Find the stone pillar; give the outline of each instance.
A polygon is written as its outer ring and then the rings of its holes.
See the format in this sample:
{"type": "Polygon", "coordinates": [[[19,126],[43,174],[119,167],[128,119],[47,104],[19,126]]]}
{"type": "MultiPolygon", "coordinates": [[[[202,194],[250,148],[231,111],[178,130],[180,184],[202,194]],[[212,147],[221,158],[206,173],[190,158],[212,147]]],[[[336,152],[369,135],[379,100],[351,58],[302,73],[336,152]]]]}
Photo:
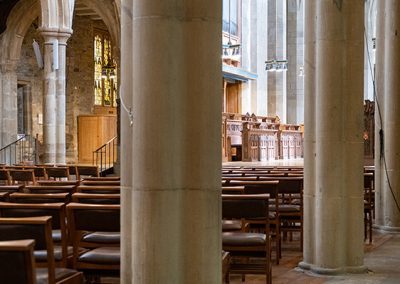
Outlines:
{"type": "Polygon", "coordinates": [[[376,70],[378,102],[381,108],[375,110],[377,135],[376,144],[377,151],[375,156],[376,174],[375,178],[376,182],[376,225],[378,228],[390,231],[400,231],[400,143],[400,134],[398,130],[400,123],[399,111],[400,103],[400,84],[398,76],[400,73],[400,5],[399,1],[394,0],[378,1],[377,61],[377,66],[376,70]],[[383,145],[381,145],[379,134],[379,129],[383,129],[383,145]],[[383,151],[384,157],[379,153],[383,151]]]}
{"type": "MultiPolygon", "coordinates": [[[[276,0],[268,0],[268,60],[286,60],[286,5],[286,1],[276,0]]],[[[282,123],[286,123],[287,114],[286,113],[286,71],[279,70],[281,71],[272,71],[268,72],[268,116],[279,116],[282,123]]]]}
{"type": "Polygon", "coordinates": [[[220,181],[221,159],[221,18],[221,1],[207,0],[181,1],[165,0],[123,0],[122,4],[121,101],[124,105],[121,115],[122,122],[121,165],[122,182],[121,283],[221,283],[221,216],[220,181]],[[132,108],[133,114],[132,125],[128,111],[132,108]]]}
{"type": "Polygon", "coordinates": [[[287,79],[287,123],[296,124],[304,123],[304,70],[303,72],[304,64],[304,1],[296,0],[288,0],[287,15],[287,58],[288,62],[287,79]]]}
{"type": "Polygon", "coordinates": [[[68,31],[67,33],[59,33],[57,39],[58,37],[58,52],[59,68],[56,73],[57,78],[56,89],[56,103],[57,107],[56,122],[56,163],[60,164],[64,164],[66,161],[66,53],[67,41],[71,35],[68,31]]]}
{"type": "Polygon", "coordinates": [[[43,111],[43,130],[44,160],[45,163],[65,163],[66,148],[65,137],[65,125],[66,105],[65,101],[66,85],[66,43],[71,33],[69,32],[59,32],[58,29],[54,30],[43,30],[42,28],[41,33],[44,39],[44,88],[43,111]],[[54,69],[54,42],[57,42],[58,62],[58,68],[54,69]]]}
{"type": "MultiPolygon", "coordinates": [[[[17,63],[13,61],[9,61],[0,65],[0,147],[3,147],[16,140],[17,138],[17,118],[18,114],[17,105],[17,78],[16,69],[17,63]]],[[[4,162],[8,163],[11,161],[5,160],[7,156],[1,157],[4,162]]]]}
{"type": "Polygon", "coordinates": [[[362,137],[363,115],[363,49],[364,45],[363,28],[364,4],[362,0],[345,0],[341,1],[321,0],[311,0],[306,2],[306,80],[306,98],[305,177],[305,189],[304,260],[299,265],[316,273],[325,274],[334,274],[350,272],[366,272],[363,263],[363,226],[363,141],[362,137]]]}

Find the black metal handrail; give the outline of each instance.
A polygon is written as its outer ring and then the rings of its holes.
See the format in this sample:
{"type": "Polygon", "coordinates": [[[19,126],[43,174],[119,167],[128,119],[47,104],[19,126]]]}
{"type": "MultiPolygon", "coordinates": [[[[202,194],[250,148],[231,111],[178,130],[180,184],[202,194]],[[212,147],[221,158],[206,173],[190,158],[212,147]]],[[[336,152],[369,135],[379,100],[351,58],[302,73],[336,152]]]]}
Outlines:
{"type": "Polygon", "coordinates": [[[23,134],[22,136],[13,142],[5,146],[0,149],[0,163],[11,165],[16,164],[20,164],[30,162],[34,164],[37,163],[37,139],[29,135],[23,134]]]}
{"type": "Polygon", "coordinates": [[[101,173],[106,170],[113,167],[115,162],[117,158],[117,136],[116,136],[98,148],[94,151],[93,152],[93,164],[97,165],[98,166],[101,173]]]}

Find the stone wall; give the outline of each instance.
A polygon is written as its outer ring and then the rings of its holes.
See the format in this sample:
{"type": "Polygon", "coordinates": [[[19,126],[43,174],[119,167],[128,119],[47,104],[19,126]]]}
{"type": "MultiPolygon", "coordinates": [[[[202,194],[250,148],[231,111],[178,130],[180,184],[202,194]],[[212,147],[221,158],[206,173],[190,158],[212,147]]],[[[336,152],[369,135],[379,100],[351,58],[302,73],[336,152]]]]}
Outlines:
{"type": "MultiPolygon", "coordinates": [[[[93,113],[94,105],[94,76],[93,72],[94,68],[93,49],[93,30],[96,28],[107,30],[105,26],[101,21],[93,21],[86,17],[74,16],[73,34],[67,43],[66,77],[66,148],[67,162],[73,163],[78,162],[78,146],[77,117],[80,115],[93,113]]],[[[29,85],[31,90],[31,119],[32,131],[30,134],[34,135],[38,134],[39,141],[43,143],[43,127],[42,123],[43,111],[43,70],[38,68],[32,45],[33,39],[36,39],[40,44],[43,55],[43,39],[33,26],[28,31],[24,39],[21,50],[21,57],[17,69],[17,75],[19,83],[29,85]]]]}
{"type": "Polygon", "coordinates": [[[92,113],[94,102],[94,76],[93,72],[94,68],[93,49],[93,34],[94,22],[88,18],[84,17],[75,16],[73,26],[73,34],[68,42],[67,49],[67,75],[66,130],[66,148],[67,162],[76,162],[78,157],[78,144],[77,121],[77,116],[84,114],[88,114],[92,113]]]}
{"type": "Polygon", "coordinates": [[[34,39],[40,44],[43,56],[43,50],[42,39],[41,37],[33,26],[31,26],[25,35],[22,46],[21,51],[20,59],[17,66],[17,79],[19,84],[28,85],[30,88],[30,93],[24,93],[24,95],[31,95],[28,99],[31,103],[30,105],[31,117],[28,122],[31,126],[31,133],[27,133],[34,136],[38,135],[40,143],[43,139],[42,118],[43,111],[42,107],[43,97],[43,70],[38,67],[32,44],[34,39]]]}

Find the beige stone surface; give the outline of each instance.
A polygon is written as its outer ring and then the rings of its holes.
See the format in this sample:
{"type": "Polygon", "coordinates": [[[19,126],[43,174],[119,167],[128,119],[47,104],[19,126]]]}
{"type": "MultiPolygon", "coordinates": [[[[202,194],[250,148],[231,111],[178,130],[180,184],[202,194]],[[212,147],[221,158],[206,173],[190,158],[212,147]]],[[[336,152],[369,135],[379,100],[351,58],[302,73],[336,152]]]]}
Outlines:
{"type": "Polygon", "coordinates": [[[314,273],[329,274],[364,271],[363,262],[363,229],[362,225],[363,215],[362,196],[363,188],[362,167],[363,163],[362,118],[363,74],[363,1],[351,1],[335,2],[325,0],[323,1],[309,1],[306,5],[306,39],[305,94],[306,98],[305,125],[305,220],[305,249],[302,267],[311,269],[314,273]]]}
{"type": "Polygon", "coordinates": [[[209,0],[185,2],[149,1],[122,1],[122,100],[127,109],[133,110],[133,123],[131,127],[127,111],[122,111],[122,133],[121,150],[124,154],[121,161],[122,179],[127,198],[122,205],[122,230],[124,234],[121,251],[125,251],[121,274],[122,283],[220,283],[221,276],[220,206],[219,202],[221,157],[220,148],[221,99],[220,95],[221,61],[220,55],[221,43],[221,3],[209,0]]]}

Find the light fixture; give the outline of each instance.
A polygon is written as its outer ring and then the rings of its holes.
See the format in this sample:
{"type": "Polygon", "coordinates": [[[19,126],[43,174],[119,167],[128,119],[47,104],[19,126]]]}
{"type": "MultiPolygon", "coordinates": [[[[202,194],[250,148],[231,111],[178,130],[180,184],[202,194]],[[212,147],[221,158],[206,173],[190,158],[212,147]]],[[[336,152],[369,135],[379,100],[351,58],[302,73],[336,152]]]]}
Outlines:
{"type": "Polygon", "coordinates": [[[274,59],[265,61],[266,66],[265,69],[265,70],[270,71],[274,71],[279,72],[287,70],[287,64],[288,64],[287,60],[278,60],[274,59]]]}

